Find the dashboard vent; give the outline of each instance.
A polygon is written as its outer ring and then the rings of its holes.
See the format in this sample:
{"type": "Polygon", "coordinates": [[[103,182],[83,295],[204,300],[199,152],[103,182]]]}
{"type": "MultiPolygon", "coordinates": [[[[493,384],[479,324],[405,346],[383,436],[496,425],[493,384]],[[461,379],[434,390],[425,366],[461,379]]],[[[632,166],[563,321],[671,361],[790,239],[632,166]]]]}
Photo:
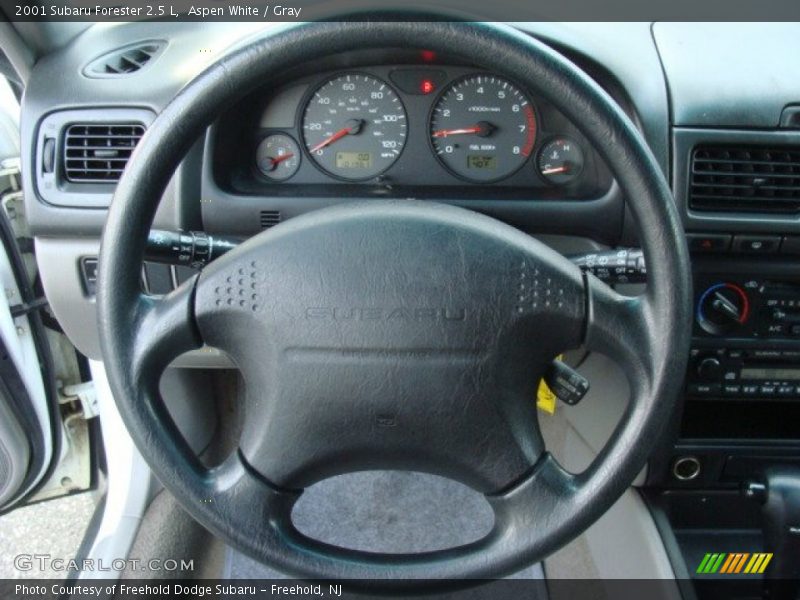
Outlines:
{"type": "Polygon", "coordinates": [[[276,225],[281,222],[281,215],[280,211],[268,210],[260,212],[260,224],[262,229],[266,229],[276,225]]]}
{"type": "Polygon", "coordinates": [[[782,213],[795,213],[800,211],[800,147],[737,146],[729,145],[703,145],[695,148],[692,155],[689,205],[692,209],[704,211],[782,213]]]}
{"type": "Polygon", "coordinates": [[[98,58],[85,67],[84,74],[89,77],[98,78],[118,77],[127,75],[137,72],[153,61],[161,52],[167,44],[162,40],[152,40],[121,48],[98,58]]]}
{"type": "Polygon", "coordinates": [[[64,173],[67,180],[76,183],[112,183],[118,181],[136,145],[144,133],[145,127],[140,124],[73,124],[66,128],[64,147],[64,173]]]}

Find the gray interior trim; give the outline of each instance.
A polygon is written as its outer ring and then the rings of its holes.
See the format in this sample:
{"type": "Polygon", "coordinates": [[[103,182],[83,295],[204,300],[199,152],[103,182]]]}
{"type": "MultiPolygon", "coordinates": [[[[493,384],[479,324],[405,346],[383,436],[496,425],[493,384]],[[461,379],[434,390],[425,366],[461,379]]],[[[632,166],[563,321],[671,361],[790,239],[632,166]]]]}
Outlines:
{"type": "MultiPolygon", "coordinates": [[[[114,560],[127,557],[140,526],[141,520],[152,497],[159,488],[146,463],[134,445],[121,419],[108,384],[104,366],[101,362],[90,361],[91,374],[96,387],[106,461],[111,467],[108,476],[103,513],[99,526],[91,540],[86,540],[86,559],[111,565],[114,560]]],[[[119,572],[112,570],[102,571],[83,571],[76,574],[78,579],[113,579],[119,577],[119,572]]]]}
{"type": "Polygon", "coordinates": [[[51,309],[62,326],[67,336],[80,352],[91,358],[99,357],[99,342],[97,336],[97,321],[94,299],[87,296],[82,286],[79,271],[79,263],[81,256],[98,256],[99,240],[89,239],[61,239],[37,238],[35,244],[37,262],[44,291],[50,302],[51,309]]]}
{"type": "Polygon", "coordinates": [[[107,208],[110,204],[116,183],[70,183],[66,181],[63,162],[64,148],[64,136],[67,126],[74,124],[138,124],[147,127],[155,117],[153,111],[133,108],[99,108],[81,109],[52,112],[42,120],[37,132],[34,163],[36,189],[27,188],[26,195],[37,195],[45,203],[57,206],[77,208],[107,208]],[[55,141],[55,153],[54,168],[52,172],[45,172],[43,168],[46,139],[55,141]]]}
{"type": "MultiPolygon", "coordinates": [[[[600,579],[643,579],[672,580],[675,576],[672,566],[652,517],[640,495],[634,488],[630,488],[609,510],[578,539],[585,546],[582,554],[578,552],[583,558],[582,562],[590,567],[589,573],[572,571],[571,577],[594,577],[593,570],[600,579]]],[[[568,447],[567,453],[571,455],[571,463],[588,463],[594,457],[594,450],[578,435],[568,433],[565,443],[568,447]]],[[[668,594],[657,599],[679,599],[680,595],[676,584],[664,589],[668,594]]],[[[545,569],[550,574],[549,561],[563,560],[564,556],[556,554],[545,560],[545,569]]],[[[551,572],[565,573],[565,567],[554,564],[551,572]]]]}
{"type": "Polygon", "coordinates": [[[10,22],[4,21],[0,21],[0,51],[8,60],[18,76],[20,83],[24,85],[28,82],[34,62],[34,55],[19,35],[10,22]]]}
{"type": "Polygon", "coordinates": [[[653,25],[654,37],[664,65],[672,101],[672,121],[675,126],[750,128],[776,128],[785,105],[800,101],[800,37],[796,23],[674,23],[660,22],[653,25]]]}
{"type": "Polygon", "coordinates": [[[208,447],[217,428],[217,421],[215,415],[215,404],[213,384],[208,373],[204,371],[168,368],[160,380],[160,391],[170,412],[172,418],[195,453],[200,454],[208,447]]]}
{"type": "Polygon", "coordinates": [[[153,499],[144,515],[129,555],[146,562],[155,559],[166,565],[168,561],[176,561],[177,566],[175,570],[143,570],[130,567],[121,574],[121,579],[152,580],[219,578],[225,567],[227,547],[183,510],[174,497],[167,490],[162,490],[153,499]],[[180,567],[192,565],[185,569],[180,567]]]}
{"type": "MultiPolygon", "coordinates": [[[[574,472],[580,472],[588,466],[589,462],[583,462],[587,458],[594,459],[606,444],[614,429],[621,420],[629,402],[630,390],[625,373],[619,365],[610,359],[598,353],[590,353],[580,367],[581,374],[592,382],[592,387],[580,403],[575,406],[559,405],[557,409],[569,425],[568,436],[576,435],[584,442],[580,446],[591,450],[591,455],[584,452],[573,452],[572,446],[565,446],[563,454],[564,467],[574,472]]],[[[549,418],[543,415],[539,421],[545,421],[549,418]]]]}
{"type": "Polygon", "coordinates": [[[92,23],[86,22],[48,22],[22,21],[13,23],[14,28],[30,49],[35,59],[58,49],[72,41],[82,32],[89,28],[92,23]]]}
{"type": "Polygon", "coordinates": [[[0,509],[17,494],[27,472],[30,461],[31,448],[27,438],[18,420],[9,406],[7,398],[0,391],[0,509]]]}

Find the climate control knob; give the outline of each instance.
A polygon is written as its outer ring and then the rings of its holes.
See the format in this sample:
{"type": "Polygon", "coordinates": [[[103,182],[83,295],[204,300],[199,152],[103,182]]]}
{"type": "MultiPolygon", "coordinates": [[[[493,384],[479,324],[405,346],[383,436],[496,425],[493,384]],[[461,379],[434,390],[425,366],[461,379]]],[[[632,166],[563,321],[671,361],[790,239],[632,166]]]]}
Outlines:
{"type": "Polygon", "coordinates": [[[724,335],[747,322],[750,312],[750,303],[746,291],[738,285],[733,283],[725,282],[712,285],[702,293],[698,302],[697,313],[697,322],[704,331],[713,335],[724,335]]]}

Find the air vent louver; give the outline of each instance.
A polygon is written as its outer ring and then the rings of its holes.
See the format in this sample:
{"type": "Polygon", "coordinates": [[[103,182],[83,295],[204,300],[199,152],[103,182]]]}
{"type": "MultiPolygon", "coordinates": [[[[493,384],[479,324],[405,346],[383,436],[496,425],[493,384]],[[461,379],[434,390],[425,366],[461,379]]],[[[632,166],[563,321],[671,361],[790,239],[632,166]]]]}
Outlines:
{"type": "Polygon", "coordinates": [[[68,127],[65,134],[63,160],[64,174],[67,181],[78,183],[113,183],[118,181],[136,145],[144,133],[145,127],[139,124],[73,124],[68,127]]]}
{"type": "Polygon", "coordinates": [[[795,213],[800,211],[800,147],[786,147],[715,145],[703,145],[695,148],[692,155],[689,204],[692,209],[704,211],[782,213],[795,213]]]}
{"type": "Polygon", "coordinates": [[[166,46],[166,42],[158,39],[120,48],[93,61],[84,69],[84,74],[89,77],[101,78],[125,76],[139,71],[154,60],[166,46]]]}
{"type": "Polygon", "coordinates": [[[280,211],[269,210],[267,211],[260,211],[260,224],[262,229],[266,229],[276,225],[281,222],[281,215],[280,211]]]}

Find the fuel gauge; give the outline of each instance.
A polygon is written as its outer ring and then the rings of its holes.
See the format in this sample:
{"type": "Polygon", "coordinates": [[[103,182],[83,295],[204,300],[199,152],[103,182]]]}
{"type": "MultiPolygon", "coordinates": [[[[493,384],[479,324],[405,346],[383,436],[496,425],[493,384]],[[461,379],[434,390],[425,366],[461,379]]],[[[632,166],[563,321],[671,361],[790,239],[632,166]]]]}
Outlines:
{"type": "Polygon", "coordinates": [[[290,136],[283,134],[273,134],[263,139],[258,146],[256,153],[256,164],[262,174],[271,179],[277,181],[286,180],[296,173],[300,165],[301,152],[299,146],[290,136]]]}
{"type": "Polygon", "coordinates": [[[550,183],[556,185],[565,185],[574,182],[582,171],[584,166],[584,154],[580,146],[573,140],[567,137],[557,137],[546,143],[540,150],[537,164],[540,174],[550,183]]]}

